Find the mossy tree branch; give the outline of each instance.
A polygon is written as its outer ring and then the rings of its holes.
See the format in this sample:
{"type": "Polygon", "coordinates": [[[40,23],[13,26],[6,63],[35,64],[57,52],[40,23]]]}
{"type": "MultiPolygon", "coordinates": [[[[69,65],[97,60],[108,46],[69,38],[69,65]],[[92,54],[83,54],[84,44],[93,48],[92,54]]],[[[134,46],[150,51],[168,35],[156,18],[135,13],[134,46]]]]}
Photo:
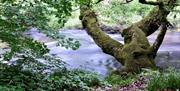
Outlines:
{"type": "Polygon", "coordinates": [[[151,52],[152,51],[154,58],[156,56],[157,52],[160,47],[160,46],[162,43],[165,36],[167,30],[166,23],[163,23],[161,28],[160,32],[157,37],[151,48],[151,52]]]}
{"type": "Polygon", "coordinates": [[[92,37],[95,42],[103,51],[104,52],[113,56],[118,55],[119,55],[118,52],[119,54],[118,50],[119,51],[123,48],[123,44],[122,44],[119,42],[113,39],[109,36],[103,32],[99,26],[98,20],[94,11],[92,10],[91,9],[91,8],[85,5],[82,5],[80,8],[81,12],[80,13],[80,19],[82,22],[83,27],[86,28],[87,33],[92,37]]]}
{"type": "MultiPolygon", "coordinates": [[[[164,21],[164,19],[166,19],[168,15],[175,6],[176,6],[177,0],[167,0],[161,1],[163,0],[159,0],[155,3],[157,4],[161,2],[164,4],[160,4],[152,9],[147,16],[142,19],[142,20],[138,22],[133,24],[134,25],[138,26],[145,34],[147,36],[148,36],[155,32],[160,26],[164,21]],[[168,9],[164,7],[168,7],[170,9],[168,9]]],[[[141,2],[145,4],[146,2],[148,5],[148,2],[144,0],[138,0],[141,2]]]]}

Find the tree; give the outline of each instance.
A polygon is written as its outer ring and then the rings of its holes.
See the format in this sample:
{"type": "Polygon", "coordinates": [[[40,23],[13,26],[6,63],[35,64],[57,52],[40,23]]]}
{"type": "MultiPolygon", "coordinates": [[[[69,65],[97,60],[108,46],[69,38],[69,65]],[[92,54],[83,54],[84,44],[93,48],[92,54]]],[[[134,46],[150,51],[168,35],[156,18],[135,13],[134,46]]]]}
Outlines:
{"type": "Polygon", "coordinates": [[[85,1],[81,4],[80,9],[80,19],[82,22],[83,27],[86,28],[87,33],[93,38],[95,42],[103,51],[103,52],[111,55],[115,57],[123,66],[123,68],[119,71],[122,72],[136,72],[140,70],[142,68],[151,68],[156,69],[156,66],[154,60],[156,56],[158,50],[162,42],[167,30],[167,27],[171,25],[170,24],[168,20],[166,18],[167,16],[176,5],[177,7],[177,0],[161,0],[153,1],[139,0],[139,3],[151,5],[152,5],[156,6],[151,10],[147,16],[140,21],[131,25],[131,26],[123,30],[121,34],[124,38],[124,43],[126,44],[123,44],[113,39],[104,33],[99,26],[99,22],[98,21],[97,16],[93,10],[92,9],[92,5],[88,2],[85,1]],[[150,35],[159,29],[160,28],[161,28],[160,32],[152,46],[151,46],[146,37],[150,35]]]}

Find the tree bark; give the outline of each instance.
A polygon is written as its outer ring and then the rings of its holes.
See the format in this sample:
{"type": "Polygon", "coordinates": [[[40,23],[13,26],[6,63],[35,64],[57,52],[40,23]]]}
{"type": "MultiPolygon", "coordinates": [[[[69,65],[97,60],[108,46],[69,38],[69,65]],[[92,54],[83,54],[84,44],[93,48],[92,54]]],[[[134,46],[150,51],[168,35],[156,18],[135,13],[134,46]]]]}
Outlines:
{"type": "Polygon", "coordinates": [[[135,25],[139,27],[146,35],[147,36],[148,36],[155,32],[160,26],[164,21],[170,12],[176,5],[177,0],[156,0],[159,2],[148,2],[145,0],[139,0],[140,3],[144,4],[155,5],[159,5],[155,7],[154,7],[147,16],[140,21],[134,24],[135,25]]]}
{"type": "MultiPolygon", "coordinates": [[[[82,22],[83,27],[86,28],[88,34],[92,37],[95,42],[103,51],[104,52],[113,56],[117,56],[121,54],[119,54],[123,46],[123,44],[122,44],[117,41],[113,39],[104,32],[100,30],[102,29],[99,26],[98,20],[94,11],[92,10],[91,9],[91,8],[85,5],[81,6],[80,9],[81,11],[80,12],[81,16],[80,14],[80,19],[82,22]]],[[[121,63],[124,63],[123,60],[120,60],[121,63]]],[[[119,59],[119,57],[116,57],[116,59],[119,59]]]]}
{"type": "MultiPolygon", "coordinates": [[[[136,72],[140,70],[142,68],[156,68],[156,66],[154,60],[156,54],[162,42],[166,32],[167,28],[167,24],[169,24],[169,23],[166,19],[167,15],[171,12],[168,9],[167,11],[161,3],[160,5],[155,7],[149,14],[148,16],[147,16],[139,22],[135,23],[131,26],[123,30],[122,34],[121,34],[124,38],[125,45],[124,43],[124,45],[117,41],[113,39],[104,33],[99,26],[99,23],[95,13],[91,8],[90,6],[86,5],[81,5],[80,10],[80,20],[82,21],[82,25],[86,28],[87,33],[93,38],[95,42],[103,51],[104,52],[113,56],[123,65],[123,67],[120,72],[136,72]],[[148,40],[146,37],[156,31],[162,24],[162,29],[157,38],[153,46],[150,45],[148,40]]],[[[166,5],[172,6],[175,1],[176,0],[166,0],[169,2],[166,5]]],[[[141,0],[141,3],[143,3],[143,0],[141,0]]],[[[149,3],[152,4],[152,3],[153,2],[149,3]]]]}
{"type": "Polygon", "coordinates": [[[163,41],[164,38],[167,30],[166,23],[163,23],[162,26],[162,28],[156,39],[151,48],[151,51],[154,58],[155,58],[158,50],[163,41]]]}

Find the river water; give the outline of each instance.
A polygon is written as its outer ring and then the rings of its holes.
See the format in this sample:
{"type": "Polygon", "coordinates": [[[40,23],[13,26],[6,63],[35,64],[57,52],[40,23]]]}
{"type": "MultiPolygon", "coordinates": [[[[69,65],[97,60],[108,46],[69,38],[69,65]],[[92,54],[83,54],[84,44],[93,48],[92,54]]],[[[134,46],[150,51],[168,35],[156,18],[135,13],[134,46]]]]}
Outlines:
{"type": "MultiPolygon", "coordinates": [[[[39,32],[35,29],[32,29],[25,34],[27,34],[36,40],[43,42],[47,45],[50,50],[50,54],[61,57],[63,61],[64,61],[68,64],[68,68],[78,68],[96,72],[100,74],[104,75],[108,74],[109,70],[114,70],[121,67],[121,64],[118,63],[115,58],[107,54],[103,53],[101,49],[97,46],[91,37],[87,34],[85,30],[65,30],[58,32],[62,35],[64,35],[67,37],[74,38],[74,39],[79,41],[81,44],[80,48],[76,50],[69,49],[63,48],[65,47],[56,46],[57,41],[47,37],[46,35],[39,32]]],[[[178,69],[180,68],[180,32],[173,32],[171,31],[166,34],[164,41],[158,52],[158,54],[156,58],[156,65],[162,68],[174,67],[178,69]]],[[[123,38],[118,34],[107,34],[114,39],[118,40],[119,42],[123,43],[123,38]]],[[[154,34],[148,37],[148,38],[151,44],[154,41],[157,35],[157,33],[154,33],[154,34]]]]}

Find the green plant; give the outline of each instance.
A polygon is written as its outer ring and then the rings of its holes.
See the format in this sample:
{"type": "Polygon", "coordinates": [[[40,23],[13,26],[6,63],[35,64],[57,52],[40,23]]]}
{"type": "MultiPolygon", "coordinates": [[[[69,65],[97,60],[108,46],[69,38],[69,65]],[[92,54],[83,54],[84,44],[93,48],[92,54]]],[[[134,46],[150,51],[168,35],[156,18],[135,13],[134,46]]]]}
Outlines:
{"type": "Polygon", "coordinates": [[[98,77],[100,76],[94,73],[89,72],[80,70],[74,70],[72,71],[67,71],[63,72],[59,71],[60,72],[55,72],[54,74],[50,75],[50,77],[45,81],[48,81],[44,83],[49,83],[47,84],[51,85],[51,88],[47,88],[47,89],[52,90],[60,89],[70,91],[88,91],[92,88],[90,87],[99,86],[107,85],[107,83],[105,83],[102,79],[102,78],[98,77]]]}
{"type": "Polygon", "coordinates": [[[38,84],[43,77],[42,75],[28,71],[26,71],[24,70],[23,72],[22,68],[18,65],[14,66],[12,65],[0,64],[1,69],[0,70],[0,89],[3,89],[3,91],[25,91],[23,90],[33,91],[38,85],[38,84]]]}
{"type": "Polygon", "coordinates": [[[81,44],[77,41],[71,38],[67,38],[63,36],[63,37],[59,35],[58,31],[51,31],[57,27],[58,26],[52,26],[54,25],[49,23],[54,20],[51,18],[47,16],[53,16],[57,20],[53,23],[59,26],[58,27],[58,28],[62,27],[66,21],[68,16],[72,15],[71,14],[72,8],[71,10],[72,2],[74,1],[58,0],[52,0],[46,1],[48,0],[1,0],[0,3],[0,36],[1,34],[0,39],[3,41],[7,42],[11,48],[11,51],[6,54],[4,58],[6,59],[4,60],[10,60],[15,53],[17,53],[28,50],[31,50],[34,55],[39,57],[48,52],[48,50],[45,45],[34,40],[28,37],[25,37],[22,33],[30,28],[34,27],[37,28],[44,33],[45,33],[52,38],[59,40],[58,44],[64,47],[68,48],[72,48],[73,50],[77,49],[80,45],[81,44]]]}
{"type": "MultiPolygon", "coordinates": [[[[59,65],[55,62],[56,63],[49,62],[50,65],[44,65],[40,63],[36,63],[36,61],[31,58],[27,58],[24,60],[17,60],[16,66],[15,64],[13,64],[9,65],[0,63],[0,89],[3,89],[3,91],[25,91],[23,90],[30,91],[35,91],[33,90],[40,91],[83,91],[87,91],[91,90],[92,87],[97,86],[106,86],[108,85],[107,82],[103,81],[103,80],[98,74],[85,71],[81,70],[72,70],[70,71],[65,68],[64,69],[64,64],[59,64],[59,65]],[[47,69],[50,70],[52,71],[49,73],[45,73],[43,72],[47,69]],[[58,67],[57,69],[51,70],[52,69],[52,66],[58,67]]],[[[46,59],[51,59],[50,57],[46,57],[46,59]]],[[[53,60],[53,62],[55,61],[57,60],[53,60]]]]}
{"type": "Polygon", "coordinates": [[[180,72],[178,71],[172,71],[172,70],[168,72],[164,72],[160,74],[154,74],[150,80],[149,84],[148,85],[148,91],[155,91],[160,90],[171,89],[175,89],[173,90],[178,89],[180,89],[180,72]]]}
{"type": "Polygon", "coordinates": [[[115,88],[118,86],[121,86],[119,87],[129,85],[131,83],[135,80],[135,76],[134,75],[120,76],[122,75],[112,74],[105,79],[105,80],[115,88]]]}

